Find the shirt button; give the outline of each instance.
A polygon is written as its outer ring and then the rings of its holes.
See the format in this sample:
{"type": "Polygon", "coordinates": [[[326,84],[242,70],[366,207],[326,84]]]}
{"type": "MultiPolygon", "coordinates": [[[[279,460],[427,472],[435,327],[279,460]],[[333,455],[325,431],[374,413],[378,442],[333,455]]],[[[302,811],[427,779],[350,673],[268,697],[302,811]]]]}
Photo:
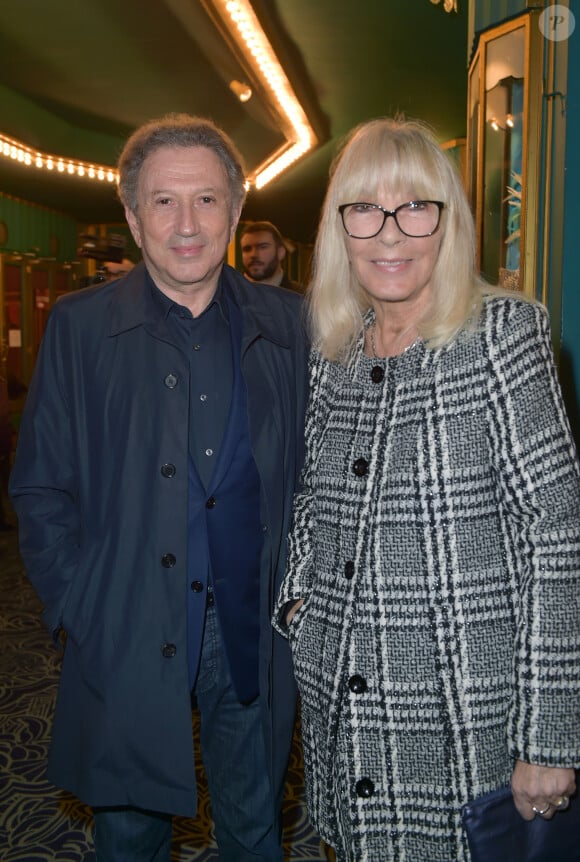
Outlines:
{"type": "Polygon", "coordinates": [[[212,496],[206,501],[206,505],[205,503],[207,509],[212,509],[215,507],[216,503],[216,499],[212,496]]]}
{"type": "Polygon", "coordinates": [[[358,796],[362,798],[370,798],[374,793],[374,783],[368,778],[361,778],[356,784],[356,791],[358,796]]]}
{"type": "Polygon", "coordinates": [[[346,578],[351,580],[354,575],[355,571],[355,567],[354,562],[349,560],[345,563],[344,572],[346,578]]]}
{"type": "Polygon", "coordinates": [[[164,383],[167,388],[172,389],[176,387],[178,382],[177,375],[170,373],[164,379],[164,383]]]}
{"type": "Polygon", "coordinates": [[[205,402],[207,399],[207,394],[201,394],[200,397],[200,401],[205,402]]]}
{"type": "Polygon", "coordinates": [[[164,568],[173,568],[176,564],[176,558],[172,553],[168,553],[163,555],[161,559],[161,563],[164,568]]]}
{"type": "Polygon", "coordinates": [[[201,349],[201,345],[199,344],[193,344],[193,349],[194,351],[198,351],[201,349]]]}
{"type": "Polygon", "coordinates": [[[365,458],[360,458],[355,460],[352,466],[352,470],[356,476],[361,477],[366,475],[368,471],[368,463],[365,458]]]}
{"type": "Polygon", "coordinates": [[[194,580],[191,584],[191,590],[196,593],[198,593],[202,592],[204,588],[202,582],[197,580],[194,580]]]}
{"type": "Polygon", "coordinates": [[[166,658],[171,658],[175,657],[177,650],[176,644],[166,643],[162,644],[162,655],[166,658]]]}
{"type": "Polygon", "coordinates": [[[374,366],[371,371],[371,380],[375,383],[380,383],[384,380],[385,374],[384,369],[380,366],[374,366]]]}
{"type": "Polygon", "coordinates": [[[211,457],[213,454],[213,449],[209,448],[208,447],[205,451],[206,456],[211,457]]]}
{"type": "Polygon", "coordinates": [[[176,467],[172,464],[168,463],[161,466],[161,473],[163,477],[168,478],[173,478],[176,473],[176,467]]]}

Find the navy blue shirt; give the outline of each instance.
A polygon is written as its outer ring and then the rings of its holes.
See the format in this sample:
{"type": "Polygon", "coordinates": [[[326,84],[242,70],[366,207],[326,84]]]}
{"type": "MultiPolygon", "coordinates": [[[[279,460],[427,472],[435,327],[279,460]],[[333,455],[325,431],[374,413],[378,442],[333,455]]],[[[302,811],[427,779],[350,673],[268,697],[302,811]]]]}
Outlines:
{"type": "Polygon", "coordinates": [[[189,451],[204,486],[208,488],[227,424],[231,401],[233,380],[233,364],[230,329],[226,304],[220,279],[217,290],[209,304],[200,315],[194,317],[189,309],[175,302],[158,289],[150,278],[152,293],[156,303],[167,322],[175,344],[190,360],[189,451]]]}

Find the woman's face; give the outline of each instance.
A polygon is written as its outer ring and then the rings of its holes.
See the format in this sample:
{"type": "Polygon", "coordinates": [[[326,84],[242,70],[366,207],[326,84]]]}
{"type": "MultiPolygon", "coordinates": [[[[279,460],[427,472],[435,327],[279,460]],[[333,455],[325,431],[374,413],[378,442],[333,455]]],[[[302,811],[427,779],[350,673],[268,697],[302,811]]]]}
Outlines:
{"type": "MultiPolygon", "coordinates": [[[[430,236],[418,238],[406,236],[398,227],[393,217],[387,217],[380,234],[368,239],[358,239],[345,235],[346,248],[352,270],[359,283],[367,293],[375,310],[380,303],[394,303],[403,311],[417,310],[419,314],[429,305],[431,298],[431,279],[438,257],[443,233],[441,226],[430,236]]],[[[377,204],[390,212],[405,203],[417,199],[411,189],[401,195],[383,190],[369,198],[360,198],[368,203],[377,204]]]]}

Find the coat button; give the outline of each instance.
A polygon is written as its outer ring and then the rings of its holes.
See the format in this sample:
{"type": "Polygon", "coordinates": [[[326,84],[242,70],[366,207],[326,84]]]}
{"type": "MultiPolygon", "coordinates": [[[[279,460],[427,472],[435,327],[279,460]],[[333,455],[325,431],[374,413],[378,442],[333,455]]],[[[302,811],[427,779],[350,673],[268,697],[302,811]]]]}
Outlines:
{"type": "Polygon", "coordinates": [[[178,380],[177,376],[172,373],[168,373],[164,379],[164,383],[167,388],[173,389],[177,386],[178,380]]]}
{"type": "Polygon", "coordinates": [[[204,587],[202,582],[197,580],[194,580],[191,584],[191,590],[196,593],[200,593],[203,591],[204,587]]]}
{"type": "Polygon", "coordinates": [[[359,797],[364,798],[370,798],[374,793],[374,783],[368,778],[361,778],[356,784],[356,792],[359,797]]]}
{"type": "Polygon", "coordinates": [[[167,643],[162,644],[162,655],[166,658],[174,658],[177,652],[177,648],[175,644],[167,643]]]}
{"type": "Polygon", "coordinates": [[[350,560],[345,563],[344,570],[344,574],[347,579],[352,579],[354,575],[355,571],[355,566],[353,561],[350,560]]]}
{"type": "Polygon", "coordinates": [[[366,475],[368,471],[368,463],[365,458],[360,458],[355,460],[352,466],[352,469],[355,475],[361,477],[366,475]]]}
{"type": "Polygon", "coordinates": [[[162,465],[161,469],[161,473],[163,477],[168,478],[173,478],[176,473],[176,467],[172,464],[168,463],[162,465]]]}
{"type": "Polygon", "coordinates": [[[370,375],[371,379],[374,383],[380,383],[384,380],[385,374],[384,369],[380,366],[374,366],[371,371],[370,375]]]}
{"type": "Polygon", "coordinates": [[[168,553],[163,555],[161,559],[161,563],[164,568],[173,568],[176,564],[176,558],[172,553],[168,553]]]}
{"type": "Polygon", "coordinates": [[[210,496],[207,500],[205,505],[207,509],[212,509],[215,507],[216,503],[216,499],[212,496],[210,496]]]}
{"type": "Polygon", "coordinates": [[[364,677],[358,674],[355,674],[349,678],[348,682],[348,686],[351,692],[355,694],[361,694],[367,692],[367,683],[364,677]]]}

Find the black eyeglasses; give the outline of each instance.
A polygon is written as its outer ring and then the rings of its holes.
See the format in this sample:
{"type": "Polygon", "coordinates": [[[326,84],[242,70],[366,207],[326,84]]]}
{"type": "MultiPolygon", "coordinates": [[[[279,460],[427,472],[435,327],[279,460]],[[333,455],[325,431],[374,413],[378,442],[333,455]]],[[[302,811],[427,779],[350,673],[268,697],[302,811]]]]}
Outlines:
{"type": "Polygon", "coordinates": [[[440,223],[441,213],[445,206],[444,202],[419,200],[405,203],[390,211],[377,204],[362,202],[342,204],[338,208],[344,228],[349,237],[363,239],[372,238],[381,232],[388,217],[392,216],[400,231],[407,236],[417,238],[430,236],[437,231],[440,223]]]}

